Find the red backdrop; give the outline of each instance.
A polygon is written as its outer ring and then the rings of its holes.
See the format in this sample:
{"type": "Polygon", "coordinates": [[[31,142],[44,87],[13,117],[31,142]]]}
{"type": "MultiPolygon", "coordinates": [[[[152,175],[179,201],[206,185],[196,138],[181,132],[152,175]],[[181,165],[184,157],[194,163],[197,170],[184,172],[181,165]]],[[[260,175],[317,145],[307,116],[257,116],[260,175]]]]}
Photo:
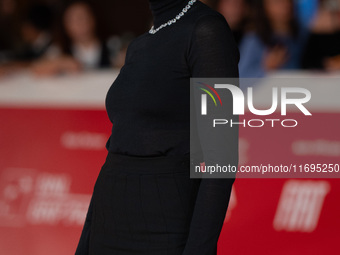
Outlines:
{"type": "MultiPolygon", "coordinates": [[[[104,110],[76,109],[67,109],[11,108],[1,107],[0,112],[0,156],[0,250],[1,254],[22,255],[38,255],[43,254],[56,255],[74,253],[81,231],[93,186],[106,156],[105,144],[111,131],[111,125],[104,110]]],[[[338,214],[340,207],[338,200],[340,192],[339,179],[324,178],[284,179],[250,179],[238,178],[235,183],[228,211],[219,241],[218,254],[336,254],[340,225],[338,214]]],[[[240,128],[240,164],[245,165],[273,164],[308,163],[339,163],[340,150],[337,120],[339,115],[335,113],[315,113],[312,118],[302,118],[295,130],[281,128],[279,133],[277,129],[268,127],[260,128],[240,128]]]]}

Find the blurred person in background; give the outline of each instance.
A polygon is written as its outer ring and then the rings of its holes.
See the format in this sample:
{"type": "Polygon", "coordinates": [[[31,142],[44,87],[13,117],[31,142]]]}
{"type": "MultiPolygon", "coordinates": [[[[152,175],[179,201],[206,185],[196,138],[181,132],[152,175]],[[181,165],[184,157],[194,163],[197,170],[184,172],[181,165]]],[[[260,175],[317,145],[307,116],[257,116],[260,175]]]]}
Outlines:
{"type": "Polygon", "coordinates": [[[219,0],[217,3],[217,11],[218,11],[225,17],[228,22],[233,33],[235,39],[238,44],[239,44],[243,36],[245,27],[247,23],[249,8],[247,0],[219,0]]]}
{"type": "Polygon", "coordinates": [[[297,15],[297,18],[301,26],[303,26],[306,28],[308,28],[313,20],[316,14],[318,7],[319,1],[321,0],[296,0],[294,1],[297,15]]]}
{"type": "Polygon", "coordinates": [[[306,38],[306,31],[300,27],[295,16],[293,0],[256,0],[254,3],[253,30],[245,34],[240,44],[240,51],[241,57],[239,65],[240,77],[263,77],[269,72],[282,69],[296,69],[300,67],[302,49],[306,38]]]}
{"type": "Polygon", "coordinates": [[[130,43],[135,37],[134,33],[127,31],[120,36],[116,35],[111,36],[108,41],[108,46],[110,50],[111,54],[111,61],[114,68],[116,68],[121,69],[125,62],[125,58],[128,46],[130,43]]]}
{"type": "Polygon", "coordinates": [[[27,15],[22,24],[21,33],[22,31],[22,37],[25,43],[23,49],[17,54],[16,59],[20,60],[29,61],[33,61],[47,54],[52,44],[52,36],[50,31],[52,30],[54,19],[53,20],[54,13],[48,5],[42,4],[35,4],[30,7],[27,15]]]}
{"type": "Polygon", "coordinates": [[[56,43],[54,46],[54,56],[46,58],[35,64],[33,69],[36,74],[55,74],[67,72],[78,72],[84,70],[103,68],[111,66],[110,55],[111,54],[107,45],[105,42],[99,39],[96,33],[96,23],[94,14],[87,3],[80,1],[76,1],[69,4],[65,9],[63,16],[63,30],[60,42],[56,43]]]}
{"type": "MultiPolygon", "coordinates": [[[[30,66],[32,62],[42,57],[47,56],[52,48],[52,33],[54,21],[54,12],[48,5],[37,3],[30,6],[20,25],[19,29],[22,41],[21,47],[14,47],[8,46],[10,51],[3,55],[2,64],[0,72],[4,74],[8,74],[30,66]]],[[[18,37],[14,42],[9,38],[10,42],[14,43],[20,41],[18,37]]],[[[9,36],[14,33],[10,31],[9,36]]]]}
{"type": "Polygon", "coordinates": [[[303,68],[310,69],[321,69],[331,71],[340,70],[340,0],[322,0],[320,4],[316,17],[311,26],[307,44],[304,53],[302,64],[303,68]]]}
{"type": "Polygon", "coordinates": [[[19,17],[17,9],[17,2],[14,0],[2,0],[0,3],[0,64],[6,63],[13,57],[13,53],[20,47],[20,26],[19,17]]]}

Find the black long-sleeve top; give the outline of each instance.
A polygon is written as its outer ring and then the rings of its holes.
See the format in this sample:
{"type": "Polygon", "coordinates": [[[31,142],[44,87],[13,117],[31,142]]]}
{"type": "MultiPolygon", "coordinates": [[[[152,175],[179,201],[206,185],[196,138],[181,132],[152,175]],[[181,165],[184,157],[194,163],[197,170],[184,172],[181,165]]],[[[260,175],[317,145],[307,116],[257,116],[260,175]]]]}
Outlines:
{"type": "MultiPolygon", "coordinates": [[[[176,23],[166,27],[153,34],[146,32],[132,41],[128,46],[125,63],[116,79],[108,91],[106,99],[106,107],[109,118],[113,125],[111,135],[106,144],[107,150],[116,153],[140,156],[151,155],[163,155],[186,154],[190,152],[190,77],[238,77],[238,70],[239,52],[231,31],[225,19],[222,15],[201,2],[197,1],[176,23]]],[[[183,255],[212,255],[217,253],[217,243],[223,223],[229,200],[231,189],[234,179],[220,179],[202,178],[200,184],[193,213],[188,239],[183,255]]],[[[155,28],[175,17],[189,1],[186,0],[150,0],[149,4],[153,15],[155,28]]],[[[214,141],[222,140],[226,142],[226,155],[221,163],[238,164],[238,130],[230,128],[231,131],[216,136],[212,133],[210,139],[206,139],[201,145],[204,154],[204,148],[212,149],[214,141]]],[[[87,216],[88,226],[90,223],[90,209],[87,216]]],[[[88,236],[84,226],[83,236],[88,236]]]]}

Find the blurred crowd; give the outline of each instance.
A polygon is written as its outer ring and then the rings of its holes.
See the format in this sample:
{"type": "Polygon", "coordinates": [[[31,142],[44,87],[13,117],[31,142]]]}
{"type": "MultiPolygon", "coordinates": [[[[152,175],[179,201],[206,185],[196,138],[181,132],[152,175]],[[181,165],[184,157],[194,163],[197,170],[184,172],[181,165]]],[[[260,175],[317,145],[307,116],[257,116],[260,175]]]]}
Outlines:
{"type": "MultiPolygon", "coordinates": [[[[241,57],[239,65],[240,77],[264,77],[268,72],[285,69],[307,69],[329,71],[340,71],[340,0],[209,0],[201,0],[220,12],[226,18],[238,44],[241,57]]],[[[124,63],[126,49],[128,44],[136,35],[128,31],[121,35],[113,35],[104,40],[98,37],[96,17],[91,6],[87,2],[77,1],[70,1],[64,6],[59,16],[51,5],[40,3],[31,3],[24,16],[17,19],[16,0],[1,0],[0,16],[0,76],[9,74],[22,69],[29,70],[37,75],[54,75],[67,72],[75,72],[103,68],[120,68],[124,63]],[[13,20],[21,20],[14,23],[13,20]]]]}
{"type": "Polygon", "coordinates": [[[1,15],[0,26],[2,32],[0,38],[0,75],[7,75],[23,69],[31,71],[36,75],[45,76],[78,72],[96,69],[114,67],[119,68],[124,64],[125,52],[129,43],[134,37],[133,33],[127,31],[122,35],[112,35],[106,40],[99,38],[97,34],[97,25],[95,16],[92,7],[86,1],[70,1],[63,7],[61,11],[55,11],[52,5],[40,2],[31,4],[27,9],[26,13],[20,18],[16,17],[16,9],[17,5],[15,0],[2,0],[1,5],[1,15]],[[62,17],[57,17],[60,12],[62,17]]]}
{"type": "Polygon", "coordinates": [[[235,39],[238,43],[241,57],[239,65],[240,77],[244,78],[251,77],[262,77],[273,71],[291,69],[305,69],[320,70],[328,72],[333,71],[340,71],[340,0],[218,0],[215,5],[218,11],[225,16],[234,34],[235,39]]]}

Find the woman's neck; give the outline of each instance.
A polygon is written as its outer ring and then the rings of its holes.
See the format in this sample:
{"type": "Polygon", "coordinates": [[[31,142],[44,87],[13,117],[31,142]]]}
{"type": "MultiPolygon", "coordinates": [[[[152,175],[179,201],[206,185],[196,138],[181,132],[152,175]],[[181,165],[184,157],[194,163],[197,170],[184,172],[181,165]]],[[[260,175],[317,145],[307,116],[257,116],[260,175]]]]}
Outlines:
{"type": "Polygon", "coordinates": [[[157,27],[161,25],[171,19],[175,18],[177,14],[179,14],[184,7],[188,4],[189,0],[149,0],[149,3],[150,9],[152,13],[154,26],[157,27]]]}

